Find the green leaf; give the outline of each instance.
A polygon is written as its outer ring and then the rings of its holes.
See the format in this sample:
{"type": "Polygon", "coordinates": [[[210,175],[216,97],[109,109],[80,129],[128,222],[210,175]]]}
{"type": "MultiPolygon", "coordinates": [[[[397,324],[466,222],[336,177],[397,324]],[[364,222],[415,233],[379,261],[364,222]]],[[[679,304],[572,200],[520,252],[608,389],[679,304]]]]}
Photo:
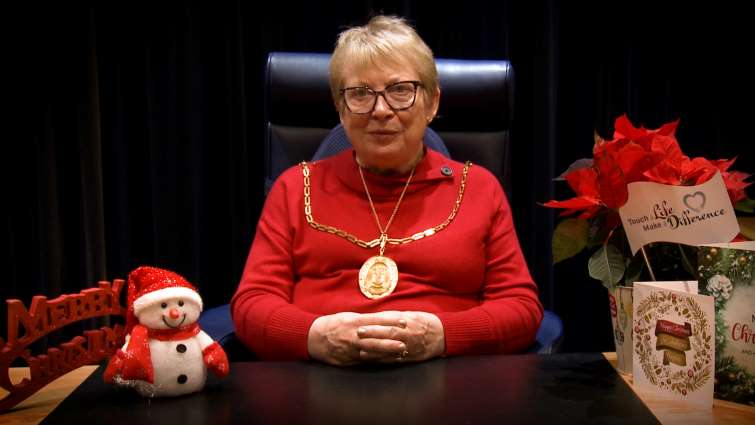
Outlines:
{"type": "Polygon", "coordinates": [[[755,217],[736,217],[740,227],[740,233],[746,237],[751,240],[755,240],[755,217]]]}
{"type": "Polygon", "coordinates": [[[748,198],[746,198],[736,203],[735,207],[734,205],[735,210],[743,212],[751,213],[755,212],[755,200],[748,198]]]}
{"type": "Polygon", "coordinates": [[[555,229],[552,240],[553,265],[563,260],[571,257],[582,251],[585,247],[587,243],[588,233],[588,224],[586,220],[574,218],[568,218],[560,222],[555,229]]]}
{"type": "Polygon", "coordinates": [[[566,175],[579,169],[592,167],[593,163],[593,158],[584,158],[578,160],[574,162],[559,176],[553,179],[556,181],[566,181],[566,175]]]}
{"type": "Polygon", "coordinates": [[[625,266],[624,259],[619,250],[614,246],[609,244],[605,244],[598,249],[591,257],[588,262],[589,275],[593,278],[601,281],[606,288],[612,292],[617,284],[621,279],[625,271],[625,266]]]}

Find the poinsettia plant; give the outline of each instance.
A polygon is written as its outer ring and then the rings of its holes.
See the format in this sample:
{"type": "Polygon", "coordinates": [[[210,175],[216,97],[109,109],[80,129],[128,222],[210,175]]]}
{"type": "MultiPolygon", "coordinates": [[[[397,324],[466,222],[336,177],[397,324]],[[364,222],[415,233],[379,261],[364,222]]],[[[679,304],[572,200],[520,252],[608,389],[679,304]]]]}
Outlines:
{"type": "MultiPolygon", "coordinates": [[[[553,264],[571,257],[586,249],[595,249],[588,262],[589,275],[599,280],[611,291],[618,284],[630,285],[640,278],[646,265],[643,257],[632,255],[622,228],[618,210],[628,199],[628,184],[635,182],[652,182],[669,185],[698,185],[707,181],[717,173],[721,173],[730,198],[736,210],[751,213],[755,210],[755,202],[746,195],[745,188],[751,184],[746,181],[750,174],[729,170],[736,158],[712,160],[702,157],[690,158],[683,153],[675,136],[679,121],[670,122],[657,129],[636,128],[624,114],[616,120],[613,139],[607,140],[595,134],[593,158],[581,159],[573,163],[557,180],[565,180],[577,196],[563,201],[552,200],[542,205],[565,210],[559,216],[572,216],[559,222],[553,236],[553,264]]],[[[685,252],[685,247],[675,244],[653,244],[648,248],[655,251],[653,257],[671,259],[664,264],[657,265],[660,270],[683,267],[690,276],[695,274],[694,265],[689,259],[695,255],[685,252]]],[[[738,217],[742,235],[755,240],[755,226],[752,219],[738,217]]]]}

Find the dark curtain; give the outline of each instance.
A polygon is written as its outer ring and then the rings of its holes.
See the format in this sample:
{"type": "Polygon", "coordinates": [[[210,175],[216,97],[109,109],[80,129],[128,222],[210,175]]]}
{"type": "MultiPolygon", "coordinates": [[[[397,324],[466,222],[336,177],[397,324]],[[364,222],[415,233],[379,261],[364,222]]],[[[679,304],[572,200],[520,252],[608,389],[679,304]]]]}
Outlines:
{"type": "Polygon", "coordinates": [[[263,200],[262,102],[263,68],[268,51],[331,51],[337,33],[346,26],[364,23],[371,12],[383,12],[407,16],[439,57],[511,59],[516,75],[511,199],[520,240],[546,307],[561,315],[566,327],[564,348],[568,351],[612,350],[607,295],[601,285],[587,276],[585,255],[551,266],[550,240],[555,220],[553,212],[537,205],[550,199],[571,197],[568,188],[551,180],[574,160],[591,155],[593,131],[611,137],[614,119],[625,111],[635,123],[650,127],[681,118],[678,136],[685,151],[692,156],[739,157],[735,169],[755,171],[747,124],[752,112],[753,82],[746,63],[753,32],[740,7],[720,2],[699,6],[677,3],[623,2],[588,7],[543,0],[532,2],[494,1],[447,4],[419,1],[281,2],[265,5],[249,2],[172,2],[66,5],[43,8],[24,7],[5,16],[16,24],[8,55],[14,77],[8,82],[12,109],[3,158],[4,207],[0,259],[6,277],[0,290],[3,299],[18,298],[28,304],[33,294],[57,295],[77,292],[103,279],[124,278],[136,265],[151,264],[176,270],[197,285],[208,307],[228,302],[241,274],[263,200]]]}

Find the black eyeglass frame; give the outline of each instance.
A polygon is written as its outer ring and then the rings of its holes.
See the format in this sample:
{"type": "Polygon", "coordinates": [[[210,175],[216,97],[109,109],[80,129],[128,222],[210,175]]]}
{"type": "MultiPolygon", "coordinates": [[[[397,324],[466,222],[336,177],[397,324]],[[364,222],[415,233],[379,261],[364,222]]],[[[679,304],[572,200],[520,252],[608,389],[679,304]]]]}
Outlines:
{"type": "Polygon", "coordinates": [[[373,89],[367,86],[353,86],[340,89],[339,92],[347,109],[352,113],[362,115],[372,113],[377,103],[378,96],[382,96],[384,98],[386,105],[394,111],[400,111],[410,109],[415,105],[417,96],[417,87],[424,87],[421,81],[413,80],[408,80],[406,81],[400,81],[387,85],[383,90],[379,91],[373,89]],[[362,112],[354,112],[349,105],[344,94],[348,90],[353,90],[356,89],[365,89],[373,95],[373,103],[369,110],[362,112]],[[401,84],[405,84],[410,82],[413,86],[413,97],[410,105],[403,107],[397,108],[392,105],[391,102],[385,94],[391,87],[401,84]]]}

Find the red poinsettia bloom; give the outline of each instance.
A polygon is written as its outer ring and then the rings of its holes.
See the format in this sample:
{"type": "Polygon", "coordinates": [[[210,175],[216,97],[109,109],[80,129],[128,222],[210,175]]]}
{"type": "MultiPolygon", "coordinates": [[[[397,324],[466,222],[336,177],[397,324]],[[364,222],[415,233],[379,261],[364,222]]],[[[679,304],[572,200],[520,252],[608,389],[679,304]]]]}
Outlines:
{"type": "Polygon", "coordinates": [[[711,160],[701,157],[691,159],[683,153],[675,136],[678,120],[664,125],[657,129],[635,128],[624,114],[615,121],[615,130],[612,141],[597,137],[593,150],[593,160],[577,161],[581,164],[565,174],[564,177],[577,196],[568,200],[560,201],[553,200],[545,203],[546,207],[566,209],[561,216],[580,213],[579,218],[586,219],[595,216],[605,208],[615,211],[627,202],[628,195],[627,184],[635,182],[643,181],[671,185],[698,185],[707,181],[720,171],[733,204],[748,197],[744,190],[751,183],[745,182],[749,174],[728,170],[735,160],[711,160]]]}
{"type": "Polygon", "coordinates": [[[751,176],[749,174],[737,171],[721,173],[729,195],[733,202],[737,202],[745,199],[748,197],[744,189],[752,183],[743,181],[751,176]]]}
{"type": "Polygon", "coordinates": [[[560,215],[569,215],[582,210],[591,213],[582,218],[587,218],[592,215],[603,206],[600,200],[600,195],[598,191],[597,172],[591,167],[575,170],[564,177],[572,189],[578,196],[569,200],[561,201],[549,201],[543,205],[554,208],[563,208],[568,209],[560,215]]]}

